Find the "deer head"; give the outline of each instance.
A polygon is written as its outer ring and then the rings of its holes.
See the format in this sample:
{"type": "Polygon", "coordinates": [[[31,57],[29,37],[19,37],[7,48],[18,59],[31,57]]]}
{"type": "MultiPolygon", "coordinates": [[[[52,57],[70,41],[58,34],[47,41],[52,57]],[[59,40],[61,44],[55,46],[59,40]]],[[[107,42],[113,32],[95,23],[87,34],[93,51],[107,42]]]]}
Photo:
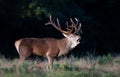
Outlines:
{"type": "Polygon", "coordinates": [[[80,43],[81,37],[79,35],[76,35],[76,34],[79,34],[79,31],[81,27],[81,23],[80,24],[77,18],[74,18],[75,22],[73,20],[72,18],[70,18],[70,23],[71,23],[71,25],[68,25],[68,22],[66,22],[66,24],[65,24],[67,27],[66,29],[67,31],[61,29],[60,23],[59,23],[59,19],[57,18],[57,25],[52,21],[52,16],[50,16],[50,21],[48,21],[45,25],[51,25],[62,33],[64,37],[67,38],[68,41],[71,43],[71,48],[73,48],[76,46],[80,43]],[[76,23],[75,23],[76,22],[76,23]]]}

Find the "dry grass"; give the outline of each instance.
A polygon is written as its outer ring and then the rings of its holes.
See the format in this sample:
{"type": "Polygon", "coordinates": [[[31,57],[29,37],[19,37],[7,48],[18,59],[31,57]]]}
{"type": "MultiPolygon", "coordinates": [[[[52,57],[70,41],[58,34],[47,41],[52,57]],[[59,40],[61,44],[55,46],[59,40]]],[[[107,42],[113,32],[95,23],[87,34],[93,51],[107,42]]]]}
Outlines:
{"type": "MultiPolygon", "coordinates": [[[[96,76],[97,77],[109,77],[109,75],[114,75],[110,77],[119,77],[120,75],[120,56],[116,56],[118,57],[110,58],[108,56],[108,62],[107,60],[105,57],[105,61],[104,60],[103,58],[102,61],[107,63],[100,64],[99,62],[101,59],[100,57],[99,60],[97,58],[93,59],[88,58],[90,57],[77,59],[73,57],[72,57],[68,59],[69,58],[64,58],[59,60],[55,60],[54,63],[53,68],[52,72],[53,71],[60,74],[66,74],[64,73],[59,73],[62,72],[69,71],[73,71],[73,72],[78,74],[79,75],[84,75],[84,74],[86,75],[81,77],[87,77],[87,75],[91,75],[91,70],[94,76],[95,74],[96,76]],[[110,60],[113,62],[109,62],[110,60]]],[[[48,72],[46,65],[47,67],[47,61],[42,61],[30,60],[26,60],[22,65],[20,68],[20,72],[26,72],[31,74],[33,72],[37,72],[35,73],[39,72],[40,73],[41,71],[45,73],[48,72]]],[[[8,72],[15,72],[15,65],[17,64],[18,60],[19,59],[10,60],[4,59],[6,58],[1,58],[0,61],[0,74],[1,74],[0,76],[5,73],[6,73],[6,69],[7,71],[8,72]]],[[[50,75],[50,76],[46,76],[49,77],[51,76],[55,74],[53,74],[51,75],[51,73],[47,75],[50,75]]],[[[4,77],[6,76],[1,76],[4,77]]],[[[34,77],[33,75],[32,77],[34,77]]],[[[57,77],[56,75],[55,77],[57,77]]]]}

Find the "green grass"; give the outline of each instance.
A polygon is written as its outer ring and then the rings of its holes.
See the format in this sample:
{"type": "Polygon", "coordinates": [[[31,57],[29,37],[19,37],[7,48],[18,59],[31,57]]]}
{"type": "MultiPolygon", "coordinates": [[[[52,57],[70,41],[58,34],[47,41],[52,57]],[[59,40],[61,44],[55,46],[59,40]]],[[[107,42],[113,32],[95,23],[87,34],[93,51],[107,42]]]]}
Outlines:
{"type": "Polygon", "coordinates": [[[4,59],[6,58],[1,58],[0,61],[0,77],[119,77],[120,75],[120,57],[112,57],[111,55],[107,55],[107,56],[100,57],[92,59],[87,58],[83,58],[77,59],[72,57],[68,59],[66,58],[62,59],[57,61],[56,59],[53,66],[53,69],[49,71],[48,72],[46,65],[47,67],[47,62],[45,61],[39,62],[34,61],[36,60],[26,60],[19,68],[18,70],[15,66],[17,64],[18,60],[19,59],[10,60],[4,59]]]}
{"type": "Polygon", "coordinates": [[[113,59],[111,55],[112,54],[108,54],[107,56],[98,57],[98,63],[102,65],[109,64],[113,64],[113,59]]]}

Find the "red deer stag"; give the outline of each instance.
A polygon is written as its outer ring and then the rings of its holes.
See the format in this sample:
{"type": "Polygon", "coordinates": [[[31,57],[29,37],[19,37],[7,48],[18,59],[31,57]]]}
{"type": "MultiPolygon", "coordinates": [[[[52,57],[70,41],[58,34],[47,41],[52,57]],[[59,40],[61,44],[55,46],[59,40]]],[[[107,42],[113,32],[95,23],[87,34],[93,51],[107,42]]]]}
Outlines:
{"type": "Polygon", "coordinates": [[[61,29],[61,27],[59,23],[59,21],[57,18],[57,25],[52,21],[52,17],[50,15],[50,19],[49,22],[44,25],[50,25],[57,29],[58,31],[62,32],[62,33],[64,37],[65,38],[60,39],[48,38],[23,38],[16,41],[15,42],[15,46],[18,52],[20,59],[19,57],[19,61],[18,65],[19,65],[24,62],[25,59],[30,56],[31,53],[33,53],[39,56],[42,56],[48,59],[48,62],[50,66],[54,63],[53,62],[54,58],[59,56],[67,54],[70,50],[77,46],[80,42],[81,37],[79,37],[81,36],[74,34],[79,32],[77,31],[79,31],[81,27],[81,22],[80,24],[76,18],[75,18],[74,22],[70,17],[70,22],[69,24],[72,24],[70,25],[68,25],[68,22],[66,24],[67,27],[66,30],[61,29]]]}

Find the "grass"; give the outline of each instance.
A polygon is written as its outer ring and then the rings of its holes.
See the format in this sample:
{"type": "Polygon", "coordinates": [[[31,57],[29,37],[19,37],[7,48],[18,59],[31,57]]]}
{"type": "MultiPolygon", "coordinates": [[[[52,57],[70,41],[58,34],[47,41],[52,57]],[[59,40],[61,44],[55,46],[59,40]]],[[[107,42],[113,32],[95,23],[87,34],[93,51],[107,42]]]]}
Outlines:
{"type": "Polygon", "coordinates": [[[64,58],[59,60],[55,60],[53,67],[54,68],[50,71],[48,71],[46,65],[47,67],[47,61],[42,61],[42,62],[34,60],[27,60],[22,64],[18,70],[17,72],[16,69],[15,65],[17,64],[18,60],[19,59],[9,60],[4,58],[0,58],[0,77],[119,77],[120,75],[120,58],[119,56],[115,57],[113,57],[109,54],[106,56],[104,56],[95,58],[93,57],[92,59],[89,57],[77,59],[73,57],[72,57],[68,59],[69,58],[64,58]]]}

